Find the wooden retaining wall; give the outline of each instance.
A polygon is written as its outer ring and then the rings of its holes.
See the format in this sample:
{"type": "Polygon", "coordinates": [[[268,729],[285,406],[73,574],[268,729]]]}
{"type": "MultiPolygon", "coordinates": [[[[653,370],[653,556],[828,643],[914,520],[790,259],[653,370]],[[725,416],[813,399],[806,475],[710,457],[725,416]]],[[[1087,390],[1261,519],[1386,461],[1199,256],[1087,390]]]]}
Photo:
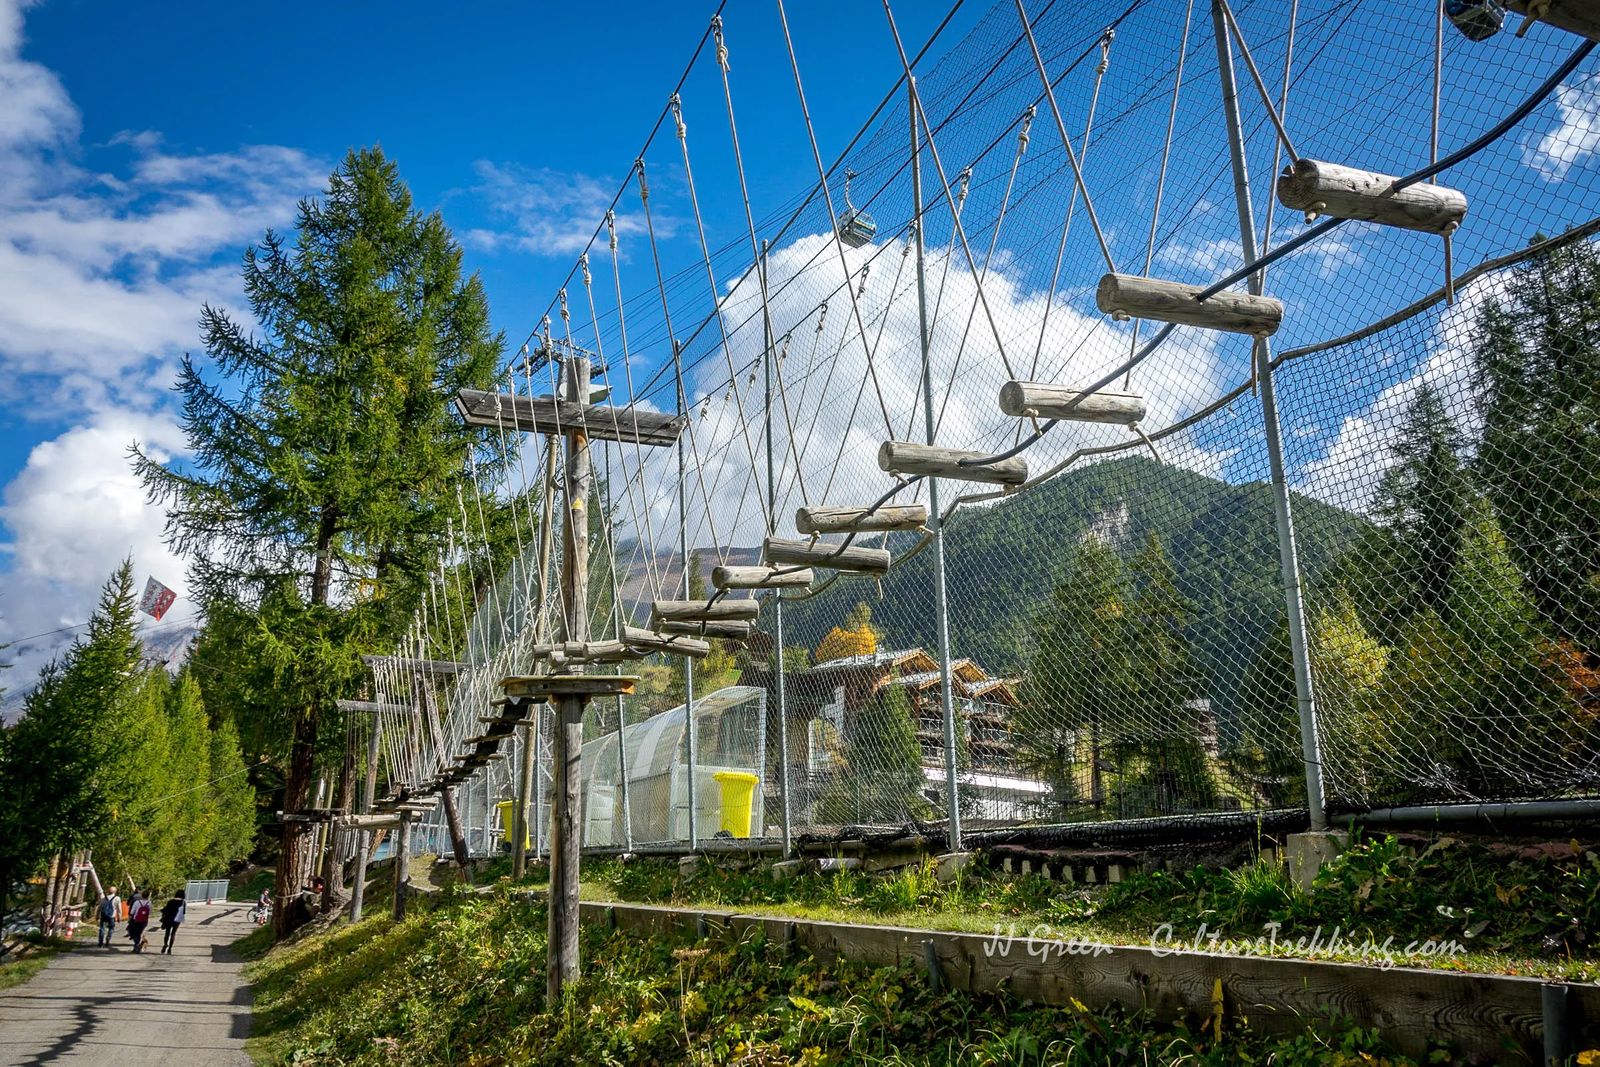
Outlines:
{"type": "MultiPolygon", "coordinates": [[[[1337,1015],[1378,1031],[1399,1050],[1416,1056],[1426,1052],[1430,1040],[1444,1040],[1483,1063],[1540,1063],[1543,1055],[1542,980],[1506,976],[1124,946],[1089,946],[1051,940],[923,930],[890,926],[848,924],[714,910],[584,901],[581,920],[639,934],[698,933],[720,938],[765,937],[770,943],[795,945],[826,961],[841,958],[887,966],[936,960],[939,981],[958,989],[981,992],[1007,990],[1027,1000],[1066,1007],[1074,999],[1096,1010],[1115,1004],[1130,1010],[1148,1009],[1164,1020],[1212,1018],[1219,997],[1224,1018],[1263,1033],[1299,1033],[1312,1021],[1337,1015]]],[[[1564,983],[1572,1049],[1600,1048],[1600,985],[1564,983]]]]}

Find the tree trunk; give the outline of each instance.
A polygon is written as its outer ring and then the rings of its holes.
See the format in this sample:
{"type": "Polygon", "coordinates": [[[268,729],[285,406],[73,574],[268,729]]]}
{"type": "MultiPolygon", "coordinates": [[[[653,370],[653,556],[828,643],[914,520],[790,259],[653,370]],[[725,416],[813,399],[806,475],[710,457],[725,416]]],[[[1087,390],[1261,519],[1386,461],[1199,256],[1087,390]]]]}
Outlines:
{"type": "MultiPolygon", "coordinates": [[[[324,889],[322,904],[324,912],[332,907],[336,890],[342,886],[344,869],[342,853],[347,834],[335,819],[329,823],[328,844],[323,866],[324,889]]],[[[345,755],[340,771],[332,807],[347,813],[352,810],[355,772],[355,754],[352,746],[347,743],[345,755]]]]}
{"type": "Polygon", "coordinates": [[[39,923],[41,934],[50,935],[53,918],[53,909],[59,864],[59,853],[53,853],[49,858],[40,906],[39,923]]]}
{"type": "MultiPolygon", "coordinates": [[[[281,844],[275,876],[273,921],[275,938],[280,939],[292,931],[289,905],[303,882],[302,870],[309,848],[307,824],[286,822],[281,825],[281,844]]],[[[285,777],[283,807],[284,812],[302,811],[308,804],[313,773],[317,710],[313,707],[304,710],[295,722],[288,772],[285,777]]]]}
{"type": "MultiPolygon", "coordinates": [[[[283,806],[284,812],[301,812],[307,805],[313,776],[320,710],[316,695],[295,719],[288,770],[285,776],[283,806]]],[[[306,823],[285,823],[282,828],[280,853],[275,877],[274,898],[274,937],[280,939],[292,931],[288,905],[302,883],[309,856],[306,823]]],[[[320,511],[318,537],[313,569],[310,605],[316,607],[328,604],[332,582],[332,548],[339,515],[332,503],[325,503],[320,511]]]]}

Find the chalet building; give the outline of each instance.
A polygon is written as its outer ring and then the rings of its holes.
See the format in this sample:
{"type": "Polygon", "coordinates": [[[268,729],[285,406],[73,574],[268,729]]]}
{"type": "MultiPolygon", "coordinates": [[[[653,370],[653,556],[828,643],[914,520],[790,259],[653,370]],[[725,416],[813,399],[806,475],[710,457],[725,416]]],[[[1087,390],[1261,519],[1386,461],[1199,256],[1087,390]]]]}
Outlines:
{"type": "MultiPolygon", "coordinates": [[[[940,674],[936,658],[921,648],[866,652],[826,660],[806,669],[785,672],[792,806],[797,822],[817,822],[817,802],[849,771],[845,759],[858,710],[889,689],[903,690],[921,757],[922,795],[941,809],[945,798],[945,743],[940,701],[940,674]]],[[[970,658],[952,662],[953,695],[958,722],[958,773],[962,784],[963,814],[970,819],[1018,820],[1032,816],[1049,787],[1018,767],[1010,728],[1012,710],[1017,708],[1016,679],[994,678],[970,658]]],[[[743,668],[741,683],[769,689],[769,716],[775,716],[774,680],[765,665],[752,663],[743,668]]],[[[773,753],[771,803],[778,803],[776,720],[769,722],[769,751],[773,753]]]]}

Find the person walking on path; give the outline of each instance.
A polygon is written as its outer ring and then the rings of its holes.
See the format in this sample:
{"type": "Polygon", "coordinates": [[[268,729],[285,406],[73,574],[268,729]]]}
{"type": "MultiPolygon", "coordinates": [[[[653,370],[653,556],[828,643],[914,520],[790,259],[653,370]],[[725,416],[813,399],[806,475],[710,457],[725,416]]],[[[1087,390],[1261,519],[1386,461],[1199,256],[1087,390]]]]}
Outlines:
{"type": "Polygon", "coordinates": [[[161,927],[163,931],[162,954],[171,954],[172,946],[177,930],[184,920],[186,911],[185,891],[181,890],[163,906],[161,914],[161,927]]]}
{"type": "Polygon", "coordinates": [[[149,923],[151,908],[148,897],[143,893],[136,890],[130,902],[129,914],[128,935],[134,944],[133,952],[138,953],[142,951],[145,930],[149,923]]]}
{"type": "Polygon", "coordinates": [[[116,927],[121,915],[122,903],[114,886],[100,900],[97,911],[98,921],[98,946],[103,947],[111,947],[116,927]]]}

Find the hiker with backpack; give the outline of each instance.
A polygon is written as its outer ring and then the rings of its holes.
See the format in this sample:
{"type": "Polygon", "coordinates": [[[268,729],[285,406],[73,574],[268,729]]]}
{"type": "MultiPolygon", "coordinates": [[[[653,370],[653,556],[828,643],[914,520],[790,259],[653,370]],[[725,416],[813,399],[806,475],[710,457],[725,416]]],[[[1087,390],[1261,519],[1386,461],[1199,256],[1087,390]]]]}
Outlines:
{"type": "Polygon", "coordinates": [[[181,890],[163,906],[161,914],[161,928],[164,933],[161,954],[171,954],[172,946],[177,930],[184,920],[186,912],[185,891],[181,890]]]}
{"type": "Polygon", "coordinates": [[[133,952],[138,953],[142,951],[145,930],[150,920],[151,908],[147,894],[136,890],[130,901],[127,934],[134,944],[133,952]]]}
{"type": "Polygon", "coordinates": [[[122,903],[114,886],[102,896],[97,909],[98,923],[98,947],[111,947],[115,929],[121,915],[122,903]]]}

